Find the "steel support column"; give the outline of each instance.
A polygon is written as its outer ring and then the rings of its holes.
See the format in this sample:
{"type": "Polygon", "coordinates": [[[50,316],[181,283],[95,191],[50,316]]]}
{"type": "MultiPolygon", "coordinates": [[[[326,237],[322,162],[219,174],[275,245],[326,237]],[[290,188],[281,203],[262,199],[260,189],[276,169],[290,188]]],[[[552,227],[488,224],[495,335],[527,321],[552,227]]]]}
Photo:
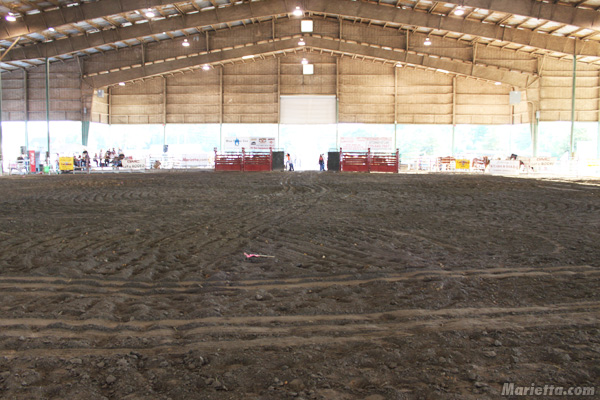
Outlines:
{"type": "Polygon", "coordinates": [[[280,140],[281,122],[281,60],[278,56],[277,61],[277,123],[278,127],[277,138],[277,148],[281,148],[280,140]]]}
{"type": "Polygon", "coordinates": [[[219,116],[220,132],[220,151],[223,151],[223,133],[224,111],[224,66],[222,65],[219,70],[219,83],[220,87],[219,91],[220,95],[220,112],[219,116]]]}
{"type": "Polygon", "coordinates": [[[29,142],[28,137],[28,121],[29,113],[28,100],[29,102],[28,95],[28,72],[25,68],[23,71],[24,74],[23,79],[24,94],[23,92],[24,102],[24,118],[25,126],[24,130],[25,134],[25,153],[28,158],[28,150],[29,150],[28,146],[29,142]]]}
{"type": "Polygon", "coordinates": [[[394,142],[393,149],[397,149],[397,123],[398,103],[398,72],[398,67],[394,65],[394,142]]]}
{"type": "Polygon", "coordinates": [[[2,124],[2,74],[0,70],[0,176],[4,174],[4,164],[3,151],[2,140],[3,139],[2,124]]]}
{"type": "Polygon", "coordinates": [[[340,58],[336,56],[336,112],[336,149],[338,149],[340,145],[339,134],[339,100],[340,96],[339,87],[339,76],[340,62],[340,58]]]}
{"type": "Polygon", "coordinates": [[[49,107],[50,103],[49,92],[49,59],[50,58],[46,57],[45,62],[45,83],[46,99],[45,97],[46,105],[46,114],[47,136],[47,148],[46,161],[46,165],[49,165],[50,153],[51,149],[50,148],[50,112],[49,107]]]}
{"type": "Polygon", "coordinates": [[[574,151],[574,143],[575,117],[576,95],[576,87],[577,65],[577,50],[576,52],[577,46],[575,41],[573,56],[572,86],[572,91],[571,114],[571,120],[570,143],[570,156],[572,160],[575,156],[574,151]]]}
{"type": "Polygon", "coordinates": [[[455,152],[455,142],[456,120],[456,83],[457,79],[454,75],[452,82],[452,135],[451,154],[454,158],[455,152]]]}

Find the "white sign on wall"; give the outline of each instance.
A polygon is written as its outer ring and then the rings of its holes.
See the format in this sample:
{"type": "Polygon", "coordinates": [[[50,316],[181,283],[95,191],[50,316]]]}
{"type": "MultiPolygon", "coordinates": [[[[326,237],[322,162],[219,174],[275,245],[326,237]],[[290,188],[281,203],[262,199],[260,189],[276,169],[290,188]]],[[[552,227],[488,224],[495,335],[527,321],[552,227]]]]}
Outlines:
{"type": "Polygon", "coordinates": [[[340,145],[343,151],[349,152],[356,151],[366,151],[370,148],[372,152],[385,151],[392,151],[393,142],[391,137],[340,137],[340,145]]]}
{"type": "Polygon", "coordinates": [[[144,160],[139,160],[123,159],[122,162],[122,167],[124,168],[137,169],[144,169],[146,168],[146,164],[144,160]]]}
{"type": "Polygon", "coordinates": [[[518,105],[521,101],[521,92],[519,91],[513,91],[509,92],[509,104],[512,105],[518,105]]]}
{"type": "Polygon", "coordinates": [[[207,167],[211,166],[214,162],[214,153],[203,153],[201,154],[184,154],[181,159],[180,166],[186,168],[203,167],[207,167]]]}
{"type": "Polygon", "coordinates": [[[276,140],[275,138],[256,137],[229,137],[224,139],[224,151],[240,151],[241,153],[243,147],[247,151],[268,151],[275,148],[276,140]]]}
{"type": "Polygon", "coordinates": [[[509,175],[518,175],[519,171],[520,161],[516,160],[491,160],[489,168],[489,172],[492,174],[509,175]]]}
{"type": "Polygon", "coordinates": [[[536,172],[550,172],[554,169],[557,159],[554,157],[519,157],[519,161],[522,161],[525,166],[526,170],[536,172]]]}

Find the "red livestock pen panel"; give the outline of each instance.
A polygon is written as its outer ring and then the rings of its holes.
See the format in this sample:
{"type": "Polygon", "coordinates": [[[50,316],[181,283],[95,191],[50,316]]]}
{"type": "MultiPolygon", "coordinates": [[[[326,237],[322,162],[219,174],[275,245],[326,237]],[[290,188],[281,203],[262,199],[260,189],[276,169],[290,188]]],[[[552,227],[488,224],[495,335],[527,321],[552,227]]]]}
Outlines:
{"type": "Polygon", "coordinates": [[[215,171],[272,171],[272,151],[257,153],[246,153],[244,148],[241,153],[232,153],[218,154],[215,147],[215,171]]]}
{"type": "Polygon", "coordinates": [[[267,153],[260,153],[248,154],[244,153],[244,171],[272,171],[272,152],[267,153]]]}
{"type": "Polygon", "coordinates": [[[397,173],[399,168],[399,152],[393,153],[371,153],[370,149],[366,152],[357,152],[345,153],[340,149],[341,158],[340,163],[341,167],[341,171],[352,172],[386,172],[397,173]]]}
{"type": "Polygon", "coordinates": [[[215,150],[215,171],[243,171],[243,154],[237,153],[217,154],[215,150]]]}
{"type": "Polygon", "coordinates": [[[399,169],[399,153],[397,150],[396,153],[370,153],[370,172],[380,172],[397,173],[399,169]]]}
{"type": "Polygon", "coordinates": [[[341,171],[346,172],[369,172],[368,153],[354,152],[344,153],[340,148],[340,163],[341,171]]]}

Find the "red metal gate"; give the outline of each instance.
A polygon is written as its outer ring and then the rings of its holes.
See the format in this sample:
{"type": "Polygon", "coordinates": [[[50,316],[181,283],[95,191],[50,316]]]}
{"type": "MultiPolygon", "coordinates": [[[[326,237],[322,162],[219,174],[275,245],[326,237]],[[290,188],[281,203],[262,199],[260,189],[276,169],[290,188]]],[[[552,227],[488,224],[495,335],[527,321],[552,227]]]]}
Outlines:
{"type": "Polygon", "coordinates": [[[268,152],[260,152],[246,153],[243,147],[241,153],[235,153],[231,152],[222,154],[218,154],[215,147],[215,171],[272,171],[272,149],[268,152]]]}
{"type": "Polygon", "coordinates": [[[341,171],[348,172],[369,172],[369,157],[368,153],[360,152],[344,152],[340,148],[340,165],[341,171]]]}
{"type": "Polygon", "coordinates": [[[395,153],[371,153],[370,147],[367,152],[350,152],[344,153],[340,147],[340,163],[341,171],[352,172],[386,172],[397,173],[399,168],[399,153],[398,149],[395,153]]]}

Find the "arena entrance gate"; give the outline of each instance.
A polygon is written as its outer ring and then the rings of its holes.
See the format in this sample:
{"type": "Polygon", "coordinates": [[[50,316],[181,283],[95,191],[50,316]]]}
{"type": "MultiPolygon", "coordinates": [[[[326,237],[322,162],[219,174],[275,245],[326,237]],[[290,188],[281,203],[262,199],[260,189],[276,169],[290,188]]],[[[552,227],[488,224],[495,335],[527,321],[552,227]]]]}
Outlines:
{"type": "Polygon", "coordinates": [[[215,148],[215,171],[272,171],[272,165],[273,153],[271,148],[268,152],[251,152],[247,153],[243,147],[241,152],[228,152],[220,154],[217,152],[217,148],[215,148]]]}
{"type": "Polygon", "coordinates": [[[400,160],[399,153],[398,148],[395,153],[372,153],[369,147],[368,152],[344,152],[342,148],[340,148],[340,168],[342,172],[385,172],[398,173],[400,160]]]}

